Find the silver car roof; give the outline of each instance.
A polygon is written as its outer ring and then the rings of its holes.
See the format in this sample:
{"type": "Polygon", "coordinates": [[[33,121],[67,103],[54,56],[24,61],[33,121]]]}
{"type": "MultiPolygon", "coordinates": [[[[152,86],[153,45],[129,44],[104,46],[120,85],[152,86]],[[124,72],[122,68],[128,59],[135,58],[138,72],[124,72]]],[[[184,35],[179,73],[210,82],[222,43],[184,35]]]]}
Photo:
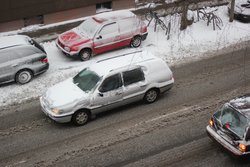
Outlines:
{"type": "Polygon", "coordinates": [[[117,56],[114,57],[101,60],[90,66],[90,70],[95,71],[99,76],[103,76],[108,74],[113,71],[117,71],[117,70],[126,68],[130,69],[133,68],[146,61],[149,61],[153,59],[160,59],[156,57],[149,52],[145,51],[137,51],[135,52],[134,52],[117,56]]]}

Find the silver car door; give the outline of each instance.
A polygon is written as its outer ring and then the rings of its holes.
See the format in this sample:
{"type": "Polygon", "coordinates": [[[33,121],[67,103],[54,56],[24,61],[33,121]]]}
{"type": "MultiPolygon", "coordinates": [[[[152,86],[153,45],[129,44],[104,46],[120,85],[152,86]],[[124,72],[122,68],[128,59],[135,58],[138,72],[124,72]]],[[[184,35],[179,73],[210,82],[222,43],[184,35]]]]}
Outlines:
{"type": "Polygon", "coordinates": [[[91,105],[92,110],[96,112],[100,112],[106,110],[111,109],[113,108],[121,105],[123,97],[123,88],[120,74],[117,74],[110,76],[105,79],[104,80],[101,85],[94,93],[93,97],[91,101],[92,104],[91,105]]]}
{"type": "Polygon", "coordinates": [[[141,68],[137,68],[135,69],[123,72],[122,74],[124,83],[124,89],[123,98],[126,103],[127,103],[142,99],[144,95],[145,91],[147,87],[147,82],[145,79],[144,74],[141,68]]]}

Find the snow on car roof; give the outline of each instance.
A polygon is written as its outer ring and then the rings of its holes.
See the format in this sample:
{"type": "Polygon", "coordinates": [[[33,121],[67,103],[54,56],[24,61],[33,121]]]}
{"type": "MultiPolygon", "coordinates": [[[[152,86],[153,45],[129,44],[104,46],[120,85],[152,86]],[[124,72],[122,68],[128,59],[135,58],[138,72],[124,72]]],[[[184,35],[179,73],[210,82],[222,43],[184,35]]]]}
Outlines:
{"type": "Polygon", "coordinates": [[[250,95],[247,95],[240,97],[232,100],[229,102],[234,108],[238,110],[243,114],[246,115],[250,120],[250,95]]]}
{"type": "Polygon", "coordinates": [[[97,63],[92,65],[90,68],[90,70],[94,71],[100,76],[106,75],[107,74],[112,71],[123,68],[126,68],[133,67],[138,64],[142,62],[154,59],[158,59],[150,53],[146,51],[138,51],[126,54],[125,54],[110,58],[98,61],[97,63]]]}
{"type": "Polygon", "coordinates": [[[98,23],[102,24],[103,22],[114,21],[121,19],[127,18],[135,16],[131,11],[127,10],[118,10],[120,11],[116,11],[101,13],[96,15],[92,17],[94,21],[95,20],[98,23]]]}
{"type": "Polygon", "coordinates": [[[23,45],[28,43],[28,37],[23,35],[14,35],[12,36],[6,36],[0,37],[0,49],[7,48],[13,46],[19,45],[23,45]]]}

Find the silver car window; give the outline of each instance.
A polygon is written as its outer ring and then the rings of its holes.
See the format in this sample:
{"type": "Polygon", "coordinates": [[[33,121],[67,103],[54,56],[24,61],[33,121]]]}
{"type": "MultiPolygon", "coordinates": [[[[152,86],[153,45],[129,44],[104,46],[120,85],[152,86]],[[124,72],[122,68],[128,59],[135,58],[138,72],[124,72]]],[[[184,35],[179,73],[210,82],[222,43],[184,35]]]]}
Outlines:
{"type": "Polygon", "coordinates": [[[87,92],[91,91],[96,85],[100,79],[100,78],[95,72],[91,71],[86,68],[76,75],[73,79],[74,84],[76,84],[82,91],[87,92]]]}
{"type": "Polygon", "coordinates": [[[113,75],[105,79],[102,84],[99,90],[101,92],[106,92],[114,90],[120,88],[122,85],[121,77],[120,74],[117,74],[113,75]]]}
{"type": "Polygon", "coordinates": [[[134,69],[129,71],[123,72],[123,74],[124,86],[125,86],[135,83],[145,80],[143,70],[142,72],[141,68],[136,68],[138,69],[134,69]]]}

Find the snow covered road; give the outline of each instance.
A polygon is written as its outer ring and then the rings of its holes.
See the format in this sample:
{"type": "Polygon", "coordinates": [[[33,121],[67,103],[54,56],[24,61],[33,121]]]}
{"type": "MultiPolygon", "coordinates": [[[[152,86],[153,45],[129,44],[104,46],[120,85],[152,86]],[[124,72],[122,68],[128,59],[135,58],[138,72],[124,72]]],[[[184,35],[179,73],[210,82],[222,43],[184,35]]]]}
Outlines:
{"type": "MultiPolygon", "coordinates": [[[[200,21],[195,23],[184,31],[179,31],[180,20],[179,22],[180,16],[177,14],[170,17],[162,18],[166,21],[171,20],[172,25],[170,39],[168,41],[163,31],[158,27],[157,32],[153,32],[153,23],[149,28],[149,36],[142,44],[142,46],[137,49],[147,50],[160,57],[168,63],[172,67],[179,64],[216,55],[219,53],[226,52],[231,49],[236,50],[245,46],[241,44],[249,45],[250,41],[250,24],[244,24],[237,21],[230,23],[228,21],[227,10],[227,6],[221,6],[217,12],[218,15],[222,18],[223,22],[222,31],[217,28],[214,32],[212,26],[207,26],[205,21],[200,21]]],[[[50,65],[50,69],[45,73],[35,78],[29,83],[25,85],[12,84],[0,86],[0,90],[1,94],[0,99],[0,108],[2,108],[36,99],[44,93],[47,88],[69,77],[74,75],[79,71],[90,64],[107,57],[110,57],[129,52],[131,52],[135,49],[129,48],[125,48],[99,55],[86,62],[82,62],[76,59],[69,58],[62,54],[56,47],[54,41],[42,43],[48,55],[50,65]]],[[[197,20],[196,16],[196,12],[192,12],[189,14],[197,20]]]]}
{"type": "Polygon", "coordinates": [[[205,129],[212,112],[216,110],[226,101],[236,96],[242,95],[250,90],[250,74],[243,71],[250,71],[250,56],[244,56],[245,51],[250,51],[249,46],[248,48],[222,55],[177,67],[173,67],[176,81],[175,86],[170,91],[159,98],[157,102],[147,105],[140,102],[119,108],[97,115],[97,117],[86,125],[81,127],[76,127],[70,124],[60,124],[54,123],[41,112],[39,101],[35,100],[31,102],[6,111],[6,114],[0,116],[0,141],[1,145],[0,150],[0,166],[95,166],[129,166],[133,167],[144,166],[202,166],[206,167],[208,163],[212,166],[223,166],[232,167],[240,164],[233,160],[211,140],[206,136],[205,129]],[[241,65],[245,59],[245,66],[241,65]]]}

